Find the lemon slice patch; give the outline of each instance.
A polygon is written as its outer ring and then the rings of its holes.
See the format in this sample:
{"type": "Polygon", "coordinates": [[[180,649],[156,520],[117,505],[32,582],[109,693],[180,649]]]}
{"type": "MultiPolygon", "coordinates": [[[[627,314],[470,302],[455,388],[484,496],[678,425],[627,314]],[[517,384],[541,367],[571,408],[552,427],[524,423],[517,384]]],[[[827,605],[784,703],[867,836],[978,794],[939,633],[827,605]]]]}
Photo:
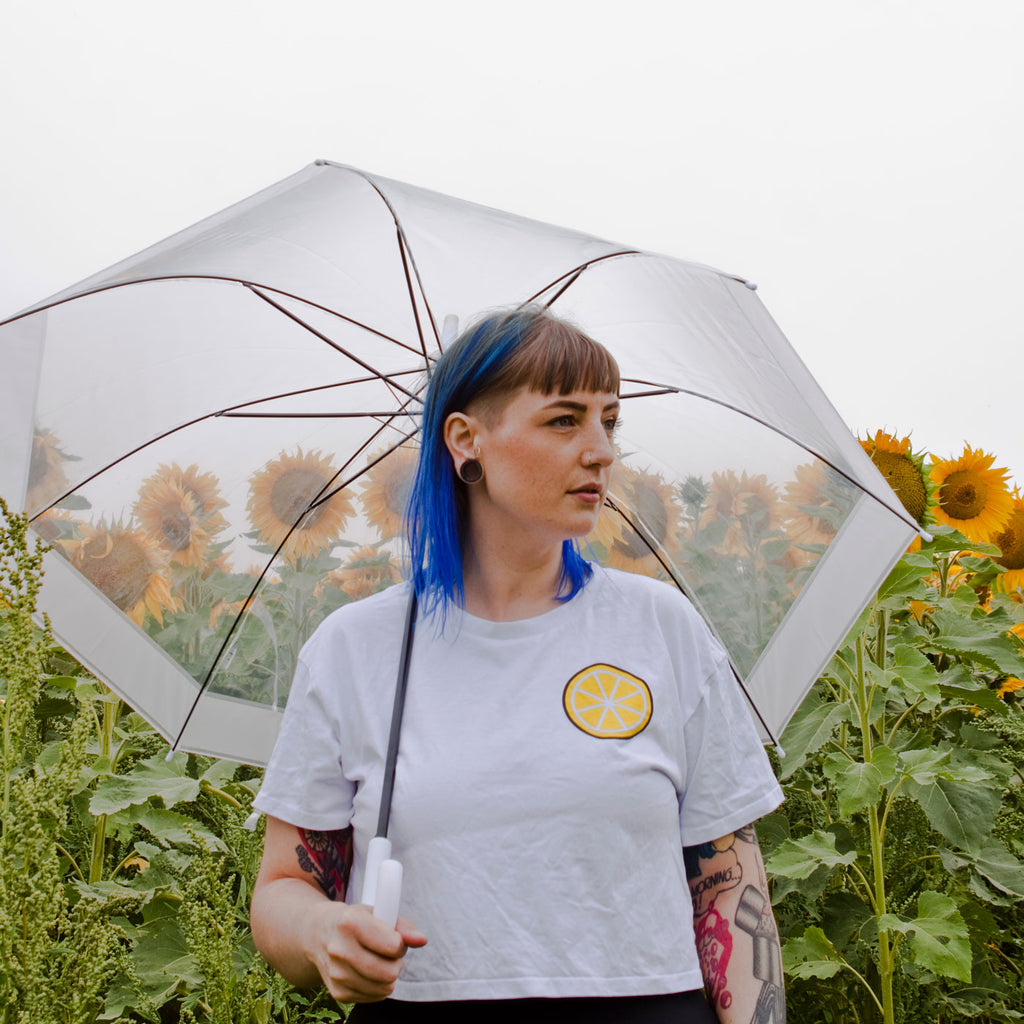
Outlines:
{"type": "Polygon", "coordinates": [[[627,738],[637,735],[646,727],[651,717],[653,706],[650,690],[644,681],[626,671],[607,664],[600,663],[584,668],[570,679],[563,692],[563,704],[566,715],[573,724],[587,734],[600,738],[627,738]]]}

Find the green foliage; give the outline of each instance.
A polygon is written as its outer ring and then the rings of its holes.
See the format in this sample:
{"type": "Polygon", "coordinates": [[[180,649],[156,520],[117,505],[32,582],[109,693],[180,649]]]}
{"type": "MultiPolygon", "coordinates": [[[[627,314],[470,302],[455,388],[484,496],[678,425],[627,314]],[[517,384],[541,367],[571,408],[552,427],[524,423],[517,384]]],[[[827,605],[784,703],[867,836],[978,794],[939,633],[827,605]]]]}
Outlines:
{"type": "Polygon", "coordinates": [[[1000,682],[1024,669],[1020,640],[1007,631],[1023,617],[1020,604],[987,591],[994,571],[987,558],[958,559],[956,553],[971,546],[956,532],[939,526],[934,544],[900,561],[785,733],[781,773],[788,798],[781,819],[766,831],[773,849],[767,863],[775,878],[776,909],[783,935],[791,1015],[819,1020],[822,1005],[844,1005],[844,1019],[898,1021],[948,1020],[1005,1021],[1022,1019],[1015,1007],[1024,1006],[1024,932],[1019,902],[1024,893],[1022,778],[1024,718],[1011,693],[1000,695],[1000,682]]]}
{"type": "Polygon", "coordinates": [[[0,819],[0,1020],[5,1024],[93,1021],[102,1006],[104,989],[112,973],[123,935],[112,919],[139,902],[130,892],[101,900],[64,884],[69,856],[60,843],[86,761],[90,721],[88,709],[72,698],[61,730],[50,730],[50,715],[41,723],[35,713],[48,697],[47,672],[53,643],[48,628],[37,628],[31,618],[41,579],[42,547],[28,547],[25,517],[7,516],[7,507],[0,502],[6,525],[0,533],[0,682],[3,686],[2,733],[3,800],[0,819]]]}
{"type": "Polygon", "coordinates": [[[236,764],[180,754],[166,761],[166,742],[55,644],[47,626],[32,622],[42,574],[43,548],[29,545],[26,518],[10,515],[0,500],[0,721],[2,729],[3,800],[0,817],[0,1024],[73,1024],[195,1021],[216,1024],[308,1024],[337,1017],[337,1009],[325,994],[309,997],[292,989],[255,954],[246,913],[262,844],[261,834],[244,829],[260,773],[236,764]]]}

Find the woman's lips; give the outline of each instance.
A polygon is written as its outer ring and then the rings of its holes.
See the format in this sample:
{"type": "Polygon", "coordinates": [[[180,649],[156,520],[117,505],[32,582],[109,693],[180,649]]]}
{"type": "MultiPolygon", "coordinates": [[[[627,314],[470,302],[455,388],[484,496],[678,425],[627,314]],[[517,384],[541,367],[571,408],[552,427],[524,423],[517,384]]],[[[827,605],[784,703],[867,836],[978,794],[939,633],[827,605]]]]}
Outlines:
{"type": "Polygon", "coordinates": [[[587,503],[596,504],[602,500],[602,491],[600,487],[590,485],[568,492],[587,503]]]}

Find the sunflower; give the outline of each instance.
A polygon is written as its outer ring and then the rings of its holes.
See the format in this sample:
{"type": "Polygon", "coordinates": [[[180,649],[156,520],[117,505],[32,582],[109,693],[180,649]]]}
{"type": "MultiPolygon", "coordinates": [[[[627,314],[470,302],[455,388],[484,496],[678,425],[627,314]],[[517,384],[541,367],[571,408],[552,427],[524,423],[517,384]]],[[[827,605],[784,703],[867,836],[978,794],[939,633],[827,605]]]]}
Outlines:
{"type": "Polygon", "coordinates": [[[183,470],[176,464],[158,466],[158,471],[143,482],[134,510],[142,528],[169,554],[171,561],[184,566],[198,566],[206,563],[211,537],[228,524],[219,511],[228,504],[219,495],[216,477],[211,473],[201,474],[194,464],[183,470]]]}
{"type": "Polygon", "coordinates": [[[388,551],[382,551],[370,546],[355,549],[349,562],[343,567],[330,573],[317,588],[318,597],[327,586],[337,586],[354,599],[359,600],[376,593],[400,581],[401,576],[388,551]]]}
{"type": "Polygon", "coordinates": [[[66,491],[69,482],[61,464],[70,459],[58,446],[59,440],[52,432],[37,429],[34,434],[29,467],[28,485],[25,506],[27,512],[34,513],[37,509],[44,508],[66,491]]]}
{"type": "Polygon", "coordinates": [[[1003,530],[997,533],[993,541],[1001,549],[1001,555],[994,560],[1007,570],[997,578],[997,588],[1006,593],[1013,593],[1019,588],[1024,588],[1024,499],[1020,495],[1019,490],[1015,488],[1013,494],[1013,505],[1010,517],[1003,530]]]}
{"type": "Polygon", "coordinates": [[[782,512],[785,531],[794,546],[791,550],[793,558],[798,564],[806,566],[816,563],[820,555],[817,551],[805,549],[828,546],[836,534],[835,516],[838,510],[829,493],[825,464],[817,461],[796,466],[794,478],[786,483],[782,512]]]}
{"type": "Polygon", "coordinates": [[[182,603],[172,595],[166,556],[145,532],[114,524],[109,526],[101,522],[99,526],[81,524],[79,539],[60,542],[62,548],[76,568],[109,599],[141,627],[148,611],[158,623],[163,624],[163,612],[179,610],[182,603]]]}
{"type": "Polygon", "coordinates": [[[291,534],[284,556],[292,564],[302,557],[312,557],[322,550],[333,547],[345,523],[354,511],[352,501],[341,491],[306,513],[311,503],[328,490],[336,474],[330,460],[318,451],[303,452],[299,447],[293,456],[284,452],[251,477],[249,498],[247,506],[251,521],[263,543],[276,548],[291,534]]]}
{"type": "Polygon", "coordinates": [[[998,695],[1004,699],[1009,694],[1024,688],[1024,680],[1011,676],[1007,676],[1000,684],[998,690],[998,695]]]}
{"type": "Polygon", "coordinates": [[[1007,487],[1007,469],[991,467],[995,457],[965,445],[963,454],[957,459],[937,460],[931,465],[931,478],[937,488],[938,502],[932,511],[936,519],[958,530],[971,540],[981,544],[991,542],[1006,525],[1013,511],[1013,500],[1007,487]]]}
{"type": "Polygon", "coordinates": [[[180,485],[165,477],[157,475],[146,480],[141,488],[134,510],[142,529],[167,552],[172,561],[187,566],[201,565],[204,561],[210,538],[199,519],[194,499],[180,485]]]}
{"type": "Polygon", "coordinates": [[[418,449],[401,445],[385,457],[366,473],[359,497],[366,518],[377,530],[383,539],[389,539],[402,533],[406,507],[418,461],[418,449]]]}
{"type": "Polygon", "coordinates": [[[923,454],[914,453],[911,449],[909,436],[898,440],[895,436],[879,430],[874,437],[860,440],[860,444],[897,496],[905,509],[919,526],[924,526],[928,520],[933,488],[923,463],[923,454]]]}
{"type": "Polygon", "coordinates": [[[745,470],[738,476],[733,470],[721,473],[713,472],[701,525],[706,526],[715,521],[728,521],[729,525],[721,544],[721,551],[731,554],[749,555],[763,538],[779,526],[779,503],[777,489],[768,482],[766,475],[749,476],[745,470]]]}
{"type": "MultiPolygon", "coordinates": [[[[611,484],[612,500],[622,504],[623,510],[637,518],[659,551],[671,551],[678,543],[677,510],[673,500],[673,489],[657,473],[637,470],[618,464],[615,469],[611,484]]],[[[599,518],[598,527],[589,537],[602,543],[608,540],[606,565],[648,575],[657,575],[661,567],[659,562],[639,534],[625,523],[617,513],[613,513],[618,522],[606,517],[603,525],[599,518]]]]}

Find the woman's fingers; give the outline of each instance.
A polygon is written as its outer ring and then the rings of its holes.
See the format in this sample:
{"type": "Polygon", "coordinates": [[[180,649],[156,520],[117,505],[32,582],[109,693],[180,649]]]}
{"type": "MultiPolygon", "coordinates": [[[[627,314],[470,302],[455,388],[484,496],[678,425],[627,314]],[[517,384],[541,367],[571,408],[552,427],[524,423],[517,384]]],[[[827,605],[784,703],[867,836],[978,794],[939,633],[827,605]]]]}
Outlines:
{"type": "Polygon", "coordinates": [[[383,999],[390,995],[403,966],[405,953],[410,946],[422,946],[427,940],[410,921],[400,919],[400,930],[395,930],[373,916],[370,907],[332,904],[328,921],[321,923],[325,931],[322,946],[322,956],[317,958],[317,966],[325,985],[332,996],[340,1001],[374,1001],[383,999]]]}

